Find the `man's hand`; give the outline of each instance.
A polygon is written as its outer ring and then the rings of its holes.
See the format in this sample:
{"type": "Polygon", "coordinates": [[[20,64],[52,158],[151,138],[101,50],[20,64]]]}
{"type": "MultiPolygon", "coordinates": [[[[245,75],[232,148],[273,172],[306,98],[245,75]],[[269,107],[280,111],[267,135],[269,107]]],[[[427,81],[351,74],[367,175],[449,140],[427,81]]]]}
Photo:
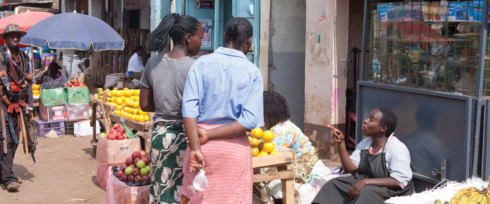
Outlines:
{"type": "Polygon", "coordinates": [[[199,167],[199,169],[204,169],[205,163],[204,157],[201,151],[199,150],[191,150],[190,153],[189,158],[190,156],[190,172],[196,171],[199,167]]]}
{"type": "MultiPolygon", "coordinates": [[[[202,145],[206,143],[209,139],[208,135],[207,134],[206,130],[200,127],[198,127],[198,133],[200,141],[201,146],[202,145]]],[[[185,136],[185,137],[187,144],[189,144],[189,140],[187,136],[185,136]]]]}
{"type": "Polygon", "coordinates": [[[336,142],[340,144],[341,143],[344,141],[344,136],[342,132],[336,128],[332,126],[328,125],[327,127],[331,129],[332,133],[332,139],[336,142]]]}
{"type": "Polygon", "coordinates": [[[364,181],[366,180],[362,180],[358,182],[351,187],[348,193],[348,194],[351,199],[355,199],[360,191],[365,187],[365,183],[364,181]]]}

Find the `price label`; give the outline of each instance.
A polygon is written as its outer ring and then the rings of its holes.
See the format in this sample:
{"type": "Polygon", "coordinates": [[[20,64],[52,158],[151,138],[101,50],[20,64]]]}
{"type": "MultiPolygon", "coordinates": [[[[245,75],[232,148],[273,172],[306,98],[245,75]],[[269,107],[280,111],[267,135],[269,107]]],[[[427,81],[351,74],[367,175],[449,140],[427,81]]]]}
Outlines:
{"type": "Polygon", "coordinates": [[[120,122],[123,123],[125,122],[125,118],[124,117],[120,117],[120,122]]]}

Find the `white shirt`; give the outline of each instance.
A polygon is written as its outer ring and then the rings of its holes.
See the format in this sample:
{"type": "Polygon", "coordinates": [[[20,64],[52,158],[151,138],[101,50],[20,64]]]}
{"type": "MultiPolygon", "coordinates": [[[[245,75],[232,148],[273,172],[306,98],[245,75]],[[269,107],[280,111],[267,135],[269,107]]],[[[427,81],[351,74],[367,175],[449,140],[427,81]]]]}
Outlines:
{"type": "MultiPolygon", "coordinates": [[[[384,152],[386,153],[386,165],[390,173],[390,177],[394,178],[403,189],[412,178],[412,171],[410,167],[410,156],[409,151],[405,144],[399,140],[392,134],[389,138],[385,146],[384,152]]],[[[372,142],[372,137],[366,137],[356,146],[356,150],[351,154],[350,158],[355,165],[358,166],[360,162],[360,154],[361,150],[366,149],[370,149],[372,142]]]]}
{"type": "Polygon", "coordinates": [[[142,61],[140,57],[137,53],[134,53],[130,59],[128,63],[128,72],[132,71],[133,72],[141,72],[145,69],[144,68],[142,61]]]}

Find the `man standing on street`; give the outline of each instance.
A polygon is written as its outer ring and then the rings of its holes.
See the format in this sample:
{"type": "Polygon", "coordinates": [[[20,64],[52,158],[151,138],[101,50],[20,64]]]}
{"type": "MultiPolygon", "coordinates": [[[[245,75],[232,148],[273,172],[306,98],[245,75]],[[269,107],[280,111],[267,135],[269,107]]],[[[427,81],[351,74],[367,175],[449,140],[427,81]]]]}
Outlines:
{"type": "Polygon", "coordinates": [[[29,153],[33,154],[35,144],[29,135],[28,125],[26,123],[27,119],[26,112],[30,109],[27,103],[29,97],[32,97],[32,93],[29,92],[32,78],[29,67],[29,59],[27,55],[19,50],[19,42],[26,32],[20,30],[19,24],[10,24],[5,27],[4,31],[0,36],[6,41],[6,46],[0,46],[0,90],[1,94],[0,107],[0,117],[1,121],[0,136],[0,182],[6,186],[7,190],[11,192],[19,189],[21,182],[14,174],[12,169],[15,152],[22,138],[25,146],[24,151],[28,157],[29,153]]]}

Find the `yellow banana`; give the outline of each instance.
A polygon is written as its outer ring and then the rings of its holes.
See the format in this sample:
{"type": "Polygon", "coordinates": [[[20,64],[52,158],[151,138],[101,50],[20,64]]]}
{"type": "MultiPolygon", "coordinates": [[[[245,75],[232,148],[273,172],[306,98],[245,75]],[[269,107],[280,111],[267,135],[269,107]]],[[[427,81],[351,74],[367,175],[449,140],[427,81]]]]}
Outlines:
{"type": "Polygon", "coordinates": [[[452,204],[457,204],[457,200],[454,198],[452,198],[449,203],[452,204]]]}
{"type": "Polygon", "coordinates": [[[453,197],[454,199],[458,201],[463,195],[466,195],[473,192],[477,192],[479,190],[473,187],[468,187],[466,188],[465,188],[457,192],[453,197]]]}
{"type": "Polygon", "coordinates": [[[487,202],[487,203],[490,202],[490,191],[487,191],[487,193],[485,195],[487,202]]]}

